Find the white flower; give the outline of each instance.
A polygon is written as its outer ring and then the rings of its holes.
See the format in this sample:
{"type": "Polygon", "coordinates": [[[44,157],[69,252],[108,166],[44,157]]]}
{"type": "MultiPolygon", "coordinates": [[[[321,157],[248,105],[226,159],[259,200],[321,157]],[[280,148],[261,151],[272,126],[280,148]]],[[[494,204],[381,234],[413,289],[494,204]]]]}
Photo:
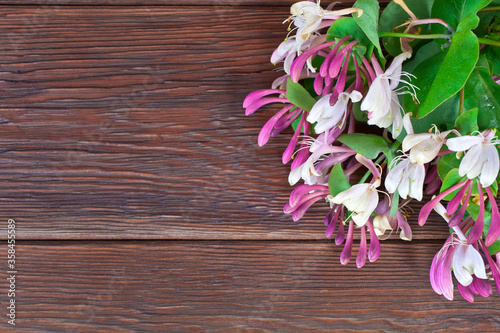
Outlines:
{"type": "Polygon", "coordinates": [[[385,187],[389,193],[394,193],[397,189],[401,198],[405,199],[409,196],[418,200],[422,200],[423,194],[423,186],[425,175],[425,169],[423,165],[411,162],[408,156],[404,155],[398,159],[394,159],[394,163],[400,161],[397,165],[392,167],[387,176],[385,182],[385,187]]]}
{"type": "Polygon", "coordinates": [[[380,214],[375,216],[372,223],[375,231],[376,236],[383,236],[387,229],[388,230],[393,230],[388,218],[386,215],[380,215],[380,214]]]}
{"type": "Polygon", "coordinates": [[[488,187],[495,181],[499,171],[500,165],[498,152],[495,145],[499,143],[492,130],[488,130],[476,136],[469,135],[455,138],[451,138],[447,140],[446,144],[450,150],[458,152],[461,151],[467,151],[460,164],[459,169],[459,175],[462,176],[466,175],[470,179],[474,179],[480,175],[479,181],[483,187],[488,187]]]}
{"type": "Polygon", "coordinates": [[[472,274],[481,279],[487,279],[484,262],[479,252],[471,245],[466,245],[460,244],[454,251],[452,265],[454,274],[459,283],[465,286],[470,285],[473,281],[472,274]]]}
{"type": "Polygon", "coordinates": [[[318,134],[336,126],[341,126],[346,116],[348,103],[350,99],[354,103],[360,101],[362,97],[361,93],[355,90],[350,93],[345,93],[347,92],[340,93],[337,101],[332,107],[330,104],[330,100],[331,94],[325,95],[315,103],[308,116],[307,117],[307,121],[311,123],[317,122],[315,130],[318,134]]]}
{"type": "Polygon", "coordinates": [[[341,16],[357,12],[359,17],[363,13],[362,9],[356,8],[348,8],[335,11],[325,10],[320,6],[320,0],[317,1],[319,2],[315,3],[308,1],[301,1],[296,3],[291,6],[290,12],[292,15],[291,19],[294,20],[295,25],[298,27],[297,37],[304,41],[308,39],[311,34],[321,28],[321,23],[323,19],[335,19],[341,16]]]}
{"type": "Polygon", "coordinates": [[[378,197],[377,188],[380,184],[380,179],[378,179],[372,184],[367,183],[357,184],[346,190],[336,195],[331,201],[336,204],[342,204],[350,211],[352,211],[352,218],[358,227],[364,226],[375,209],[378,204],[378,197]]]}
{"type": "Polygon", "coordinates": [[[411,150],[409,155],[411,163],[416,163],[423,165],[431,161],[436,157],[444,143],[444,141],[447,135],[453,131],[448,131],[440,133],[434,125],[435,133],[429,133],[409,134],[404,138],[402,146],[404,152],[411,150]]]}
{"type": "Polygon", "coordinates": [[[401,132],[402,124],[401,107],[398,101],[398,94],[408,93],[415,94],[409,91],[399,92],[395,91],[400,82],[406,83],[413,89],[415,88],[406,81],[401,79],[401,75],[409,76],[410,74],[402,72],[402,65],[403,61],[412,56],[410,52],[405,52],[396,56],[387,70],[375,78],[370,86],[369,90],[362,102],[361,106],[361,110],[368,112],[369,119],[368,123],[378,126],[382,128],[386,128],[393,125],[392,137],[396,138],[401,132]]]}
{"type": "Polygon", "coordinates": [[[393,124],[392,135],[394,139],[398,137],[401,132],[402,126],[401,106],[398,101],[397,95],[393,91],[391,94],[391,101],[388,109],[386,113],[373,113],[369,115],[369,119],[367,123],[371,125],[376,125],[381,128],[387,128],[393,124]]]}
{"type": "Polygon", "coordinates": [[[317,158],[313,153],[305,162],[291,171],[288,179],[291,186],[295,185],[300,179],[303,179],[305,184],[311,185],[320,184],[325,184],[324,177],[325,176],[321,177],[321,173],[317,172],[315,168],[314,163],[316,162],[317,158]]]}

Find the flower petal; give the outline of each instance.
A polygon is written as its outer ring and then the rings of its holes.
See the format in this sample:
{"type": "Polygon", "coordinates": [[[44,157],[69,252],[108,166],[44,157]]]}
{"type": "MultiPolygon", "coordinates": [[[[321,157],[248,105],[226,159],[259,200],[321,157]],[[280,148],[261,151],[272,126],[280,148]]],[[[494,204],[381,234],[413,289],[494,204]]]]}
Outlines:
{"type": "Polygon", "coordinates": [[[464,136],[453,138],[448,139],[446,142],[447,147],[451,150],[456,152],[460,151],[464,151],[469,149],[473,146],[481,144],[483,140],[481,137],[477,136],[473,136],[469,135],[470,136],[464,136]]]}

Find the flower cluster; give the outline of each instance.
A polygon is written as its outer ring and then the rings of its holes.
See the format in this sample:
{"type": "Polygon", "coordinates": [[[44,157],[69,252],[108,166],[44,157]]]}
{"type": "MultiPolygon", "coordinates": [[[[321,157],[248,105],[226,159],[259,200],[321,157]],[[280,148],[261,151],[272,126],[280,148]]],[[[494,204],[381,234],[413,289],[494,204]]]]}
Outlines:
{"type": "Polygon", "coordinates": [[[412,235],[406,207],[411,200],[423,201],[425,195],[434,195],[419,211],[418,224],[423,226],[432,210],[442,216],[452,233],[432,262],[430,276],[432,288],[449,299],[453,298],[453,274],[458,282],[458,290],[465,299],[472,302],[474,294],[486,297],[492,293],[491,280],[500,288],[500,214],[495,198],[498,189],[497,180],[500,166],[497,133],[500,115],[491,103],[499,103],[500,96],[489,97],[486,104],[473,91],[486,87],[492,91],[499,91],[498,78],[488,47],[496,44],[486,34],[467,45],[455,35],[462,33],[439,17],[418,17],[412,12],[422,6],[417,0],[394,0],[383,13],[378,27],[378,1],[365,1],[356,2],[353,8],[336,9],[333,5],[323,8],[318,1],[300,1],[291,6],[289,22],[296,34],[285,39],[272,54],[271,63],[283,63],[284,74],[275,80],[270,89],[258,90],[249,94],[244,101],[245,114],[249,115],[269,104],[281,104],[281,108],[264,125],[258,137],[258,146],[263,146],[273,137],[291,127],[293,134],[282,156],[283,164],[290,163],[289,184],[297,184],[283,210],[298,221],[314,203],[323,202],[329,210],[325,217],[326,237],[335,237],[335,244],[344,246],[339,261],[346,265],[352,257],[355,232],[360,234],[356,264],[359,268],[378,259],[381,251],[379,241],[394,232],[402,239],[410,242],[412,235]],[[462,63],[453,65],[455,48],[477,47],[477,53],[460,57],[462,63]],[[440,34],[423,34],[431,29],[444,32],[440,34]],[[462,68],[455,73],[445,72],[449,68],[462,68]],[[402,17],[387,17],[398,11],[402,17]],[[385,53],[381,47],[380,38],[384,38],[385,53]]]}

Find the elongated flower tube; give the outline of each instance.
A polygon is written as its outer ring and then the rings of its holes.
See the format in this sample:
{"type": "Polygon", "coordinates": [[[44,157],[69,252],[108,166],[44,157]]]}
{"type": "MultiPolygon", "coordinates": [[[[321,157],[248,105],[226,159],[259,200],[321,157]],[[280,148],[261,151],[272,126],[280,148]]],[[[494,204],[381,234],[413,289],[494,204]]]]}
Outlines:
{"type": "Polygon", "coordinates": [[[324,186],[318,185],[314,186],[308,185],[300,185],[291,193],[289,202],[285,205],[283,210],[285,214],[292,214],[293,221],[297,221],[301,219],[309,208],[316,202],[320,200],[324,200],[329,195],[329,191],[328,186],[324,186]]]}
{"type": "Polygon", "coordinates": [[[433,198],[421,208],[418,219],[418,225],[423,226],[427,220],[428,217],[433,208],[437,206],[442,199],[446,196],[459,188],[460,188],[466,184],[469,185],[470,180],[466,180],[464,181],[459,183],[449,188],[433,198]]]}
{"type": "Polygon", "coordinates": [[[479,176],[480,181],[482,186],[489,187],[496,180],[500,167],[499,155],[495,145],[498,144],[498,140],[494,135],[494,131],[488,130],[476,136],[471,135],[448,139],[446,144],[450,150],[458,152],[463,151],[467,151],[460,164],[459,169],[459,175],[462,176],[466,175],[469,179],[473,179],[479,176]]]}
{"type": "Polygon", "coordinates": [[[486,187],[485,189],[491,204],[491,220],[490,225],[485,241],[486,245],[489,246],[493,244],[500,236],[500,213],[494,196],[490,188],[486,187]]]}
{"type": "Polygon", "coordinates": [[[442,295],[449,300],[453,300],[453,284],[451,268],[452,267],[453,253],[455,246],[452,242],[454,236],[452,233],[449,237],[440,251],[437,252],[432,261],[430,272],[430,279],[431,285],[433,289],[437,294],[442,295]]]}

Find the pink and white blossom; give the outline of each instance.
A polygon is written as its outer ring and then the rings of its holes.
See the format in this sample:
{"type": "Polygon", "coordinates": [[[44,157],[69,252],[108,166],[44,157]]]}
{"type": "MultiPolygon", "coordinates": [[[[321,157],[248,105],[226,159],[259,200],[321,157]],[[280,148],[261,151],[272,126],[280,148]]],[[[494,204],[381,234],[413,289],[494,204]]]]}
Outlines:
{"type": "Polygon", "coordinates": [[[325,24],[321,24],[323,20],[335,20],[342,16],[354,13],[358,13],[358,16],[362,16],[363,10],[358,8],[347,8],[333,11],[323,9],[320,4],[320,0],[316,3],[309,1],[300,1],[292,5],[290,9],[291,17],[298,29],[297,33],[297,37],[305,41],[309,38],[312,33],[324,27],[331,25],[331,21],[325,24]]]}
{"type": "Polygon", "coordinates": [[[401,198],[405,199],[409,196],[418,200],[422,200],[423,194],[423,187],[425,176],[425,168],[421,164],[412,162],[408,156],[403,155],[394,160],[385,181],[385,187],[389,193],[393,193],[397,190],[401,198]],[[398,163],[395,166],[394,163],[398,163]]]}
{"type": "Polygon", "coordinates": [[[450,150],[458,152],[467,151],[460,164],[459,169],[459,175],[462,176],[466,175],[469,179],[473,179],[479,176],[479,179],[483,187],[489,187],[496,179],[500,168],[500,164],[498,152],[495,146],[498,142],[494,131],[487,130],[476,136],[471,135],[448,139],[446,144],[450,150]]]}
{"type": "Polygon", "coordinates": [[[379,197],[378,196],[377,188],[380,184],[380,179],[377,179],[373,184],[367,183],[357,184],[338,194],[334,198],[330,199],[332,203],[339,204],[343,204],[348,210],[353,212],[352,218],[358,227],[364,226],[377,206],[379,197]]]}
{"type": "Polygon", "coordinates": [[[396,90],[400,82],[410,84],[401,78],[402,75],[407,76],[411,75],[402,71],[402,62],[412,55],[408,51],[396,56],[385,72],[377,68],[378,64],[374,58],[375,69],[379,72],[373,81],[366,96],[363,100],[361,106],[361,110],[368,112],[368,124],[376,125],[382,128],[386,128],[393,125],[392,135],[395,139],[401,133],[402,123],[401,107],[398,101],[397,95],[401,93],[408,93],[408,91],[404,92],[397,92],[396,90]]]}
{"type": "Polygon", "coordinates": [[[435,159],[444,143],[447,135],[453,131],[447,131],[440,133],[434,125],[435,132],[413,134],[409,134],[404,138],[402,146],[404,152],[410,151],[409,156],[411,162],[423,165],[430,162],[435,159]]]}
{"type": "Polygon", "coordinates": [[[307,121],[311,123],[316,122],[315,129],[316,133],[322,133],[329,129],[336,127],[341,127],[345,121],[349,101],[355,103],[360,101],[362,97],[361,93],[355,90],[350,93],[346,92],[340,93],[337,101],[334,105],[330,105],[330,98],[332,94],[325,95],[316,102],[307,117],[307,121]]]}

